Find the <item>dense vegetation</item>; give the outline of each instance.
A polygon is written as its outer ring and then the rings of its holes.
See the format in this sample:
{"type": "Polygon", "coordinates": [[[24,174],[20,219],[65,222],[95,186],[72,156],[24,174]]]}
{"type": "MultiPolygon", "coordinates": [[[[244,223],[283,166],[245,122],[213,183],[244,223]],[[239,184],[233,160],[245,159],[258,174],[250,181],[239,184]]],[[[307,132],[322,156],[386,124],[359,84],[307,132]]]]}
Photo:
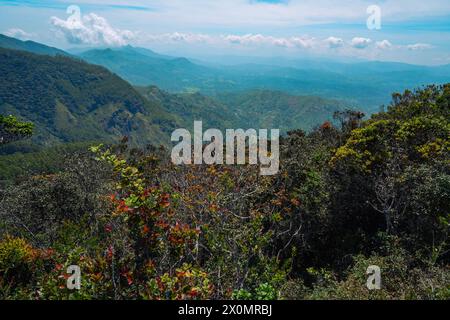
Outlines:
{"type": "Polygon", "coordinates": [[[5,154],[0,155],[0,189],[5,186],[12,184],[18,181],[26,180],[31,176],[38,175],[42,173],[56,173],[64,168],[64,161],[67,156],[73,153],[82,152],[95,142],[86,142],[66,143],[44,148],[38,147],[34,148],[30,148],[30,144],[27,140],[22,143],[16,143],[10,145],[3,145],[0,149],[4,150],[5,154]]]}
{"type": "Polygon", "coordinates": [[[333,112],[345,109],[348,105],[340,101],[311,96],[295,96],[278,91],[256,90],[232,93],[223,93],[214,97],[209,97],[196,93],[187,93],[171,94],[153,86],[148,87],[139,87],[138,91],[152,103],[159,106],[176,117],[178,123],[182,124],[184,128],[191,128],[194,121],[202,120],[205,128],[218,128],[223,130],[229,128],[279,128],[284,135],[288,130],[299,129],[310,131],[319,124],[332,119],[333,112]]]}
{"type": "Polygon", "coordinates": [[[280,91],[260,90],[252,90],[238,93],[223,93],[218,95],[217,99],[226,105],[228,110],[234,114],[237,119],[240,119],[240,126],[246,128],[279,128],[284,135],[289,130],[301,129],[309,132],[319,124],[331,119],[334,112],[343,110],[351,106],[341,101],[322,98],[315,96],[295,96],[280,91]]]}
{"type": "Polygon", "coordinates": [[[137,90],[150,102],[159,106],[174,116],[183,128],[192,128],[194,121],[203,121],[204,128],[218,128],[223,130],[227,128],[236,128],[241,127],[244,118],[239,117],[226,105],[215,99],[196,93],[174,94],[162,90],[154,86],[147,87],[138,87],[137,90]]]}
{"type": "Polygon", "coordinates": [[[450,299],[449,246],[448,237],[450,218],[450,85],[428,87],[395,95],[387,111],[363,121],[363,114],[351,110],[335,112],[335,122],[326,122],[308,133],[301,130],[291,131],[281,142],[281,172],[274,176],[260,176],[256,166],[173,166],[164,148],[133,149],[127,147],[126,140],[114,147],[96,146],[89,152],[72,154],[65,159],[63,168],[56,174],[34,176],[8,187],[0,194],[0,297],[31,299],[289,299],[450,299]],[[80,291],[70,291],[65,286],[67,265],[78,264],[82,271],[82,286],[80,291]],[[382,290],[369,291],[365,286],[368,265],[379,265],[382,272],[382,290]]]}

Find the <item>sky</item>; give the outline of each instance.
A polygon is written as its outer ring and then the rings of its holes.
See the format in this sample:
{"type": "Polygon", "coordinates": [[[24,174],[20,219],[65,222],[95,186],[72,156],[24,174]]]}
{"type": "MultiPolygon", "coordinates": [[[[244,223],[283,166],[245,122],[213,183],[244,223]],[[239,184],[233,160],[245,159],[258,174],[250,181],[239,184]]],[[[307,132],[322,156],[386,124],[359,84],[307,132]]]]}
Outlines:
{"type": "Polygon", "coordinates": [[[273,0],[111,0],[0,0],[0,33],[24,40],[31,40],[65,49],[96,47],[117,47],[129,44],[152,49],[158,52],[180,56],[196,57],[229,55],[252,57],[326,58],[330,59],[395,61],[426,65],[450,64],[450,0],[444,0],[273,0]]]}

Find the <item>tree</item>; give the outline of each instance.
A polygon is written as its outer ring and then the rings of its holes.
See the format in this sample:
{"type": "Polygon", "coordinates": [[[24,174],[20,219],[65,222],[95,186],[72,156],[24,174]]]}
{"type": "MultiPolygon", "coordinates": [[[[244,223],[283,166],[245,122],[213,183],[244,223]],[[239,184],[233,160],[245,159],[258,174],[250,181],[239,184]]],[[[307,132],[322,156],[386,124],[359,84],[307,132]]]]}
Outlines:
{"type": "Polygon", "coordinates": [[[33,129],[33,123],[22,122],[18,121],[17,118],[11,115],[5,116],[0,115],[0,145],[9,143],[26,138],[32,135],[33,129]]]}
{"type": "Polygon", "coordinates": [[[341,129],[342,133],[346,136],[353,130],[359,127],[360,127],[362,121],[365,116],[365,114],[359,111],[346,109],[348,110],[342,111],[336,111],[333,115],[333,119],[339,122],[341,129]]]}
{"type": "MultiPolygon", "coordinates": [[[[393,95],[393,102],[389,107],[387,112],[372,115],[371,119],[362,122],[360,126],[352,130],[343,145],[337,149],[330,162],[332,175],[339,192],[333,193],[333,216],[336,221],[342,221],[343,231],[349,233],[349,239],[354,239],[355,230],[364,230],[360,242],[371,238],[375,239],[379,231],[402,238],[406,248],[415,254],[424,247],[431,248],[438,243],[443,243],[442,247],[448,248],[444,241],[448,234],[449,171],[450,133],[449,110],[448,106],[450,85],[430,86],[413,91],[393,95]]],[[[368,241],[364,244],[367,248],[372,242],[368,241]]],[[[349,248],[354,247],[354,243],[350,242],[349,248]]],[[[431,254],[427,251],[424,256],[431,254]]]]}

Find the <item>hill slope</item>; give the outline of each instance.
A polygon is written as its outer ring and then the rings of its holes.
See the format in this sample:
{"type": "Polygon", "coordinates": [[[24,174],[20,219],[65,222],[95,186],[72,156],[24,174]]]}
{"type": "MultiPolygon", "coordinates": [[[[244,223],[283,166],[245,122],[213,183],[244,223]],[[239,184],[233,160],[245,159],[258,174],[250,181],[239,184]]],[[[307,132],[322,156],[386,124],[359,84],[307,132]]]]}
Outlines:
{"type": "Polygon", "coordinates": [[[137,90],[147,99],[153,104],[157,104],[166,111],[172,114],[184,128],[192,129],[194,121],[203,121],[203,128],[217,128],[223,130],[229,128],[233,128],[241,126],[244,123],[239,119],[238,115],[225,104],[215,99],[196,93],[171,94],[154,86],[148,87],[138,87],[137,90]]]}
{"type": "Polygon", "coordinates": [[[138,144],[167,142],[170,137],[170,133],[177,125],[173,117],[158,106],[150,103],[135,91],[131,85],[102,67],[94,66],[81,61],[61,56],[53,57],[6,49],[0,49],[0,113],[17,115],[26,120],[34,122],[36,126],[36,132],[33,138],[34,142],[41,145],[49,145],[59,142],[66,142],[96,140],[110,141],[127,134],[138,144]]]}
{"type": "Polygon", "coordinates": [[[2,48],[20,50],[29,52],[37,54],[41,54],[55,56],[57,55],[70,56],[67,52],[56,48],[47,46],[33,41],[22,41],[15,38],[10,37],[0,34],[0,47],[2,48]]]}
{"type": "Polygon", "coordinates": [[[171,94],[152,86],[138,88],[139,92],[153,104],[158,104],[162,108],[176,117],[178,122],[183,124],[187,128],[192,128],[194,120],[202,120],[204,128],[217,128],[221,129],[234,128],[241,128],[245,129],[252,128],[279,128],[284,133],[290,130],[301,128],[308,131],[328,120],[332,120],[333,112],[350,107],[345,102],[313,96],[297,96],[278,91],[264,90],[253,90],[236,93],[223,93],[213,98],[204,96],[198,93],[171,94]]]}
{"type": "Polygon", "coordinates": [[[279,128],[284,133],[287,131],[299,128],[308,131],[321,124],[326,121],[332,120],[333,112],[352,107],[341,101],[323,98],[315,96],[303,96],[291,95],[280,91],[262,90],[252,90],[239,93],[229,93],[221,94],[216,97],[219,101],[227,105],[230,110],[236,115],[240,122],[244,127],[259,128],[279,128]]]}

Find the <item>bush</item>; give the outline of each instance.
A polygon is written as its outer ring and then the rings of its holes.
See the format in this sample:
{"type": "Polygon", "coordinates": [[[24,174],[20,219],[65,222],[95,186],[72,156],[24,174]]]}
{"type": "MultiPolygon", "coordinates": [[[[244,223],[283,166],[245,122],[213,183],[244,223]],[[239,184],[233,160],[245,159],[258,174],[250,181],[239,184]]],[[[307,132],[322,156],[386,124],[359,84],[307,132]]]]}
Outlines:
{"type": "Polygon", "coordinates": [[[11,237],[12,236],[6,236],[0,243],[0,272],[4,273],[8,273],[8,271],[15,271],[26,268],[32,262],[34,255],[34,250],[24,239],[11,237]]]}

